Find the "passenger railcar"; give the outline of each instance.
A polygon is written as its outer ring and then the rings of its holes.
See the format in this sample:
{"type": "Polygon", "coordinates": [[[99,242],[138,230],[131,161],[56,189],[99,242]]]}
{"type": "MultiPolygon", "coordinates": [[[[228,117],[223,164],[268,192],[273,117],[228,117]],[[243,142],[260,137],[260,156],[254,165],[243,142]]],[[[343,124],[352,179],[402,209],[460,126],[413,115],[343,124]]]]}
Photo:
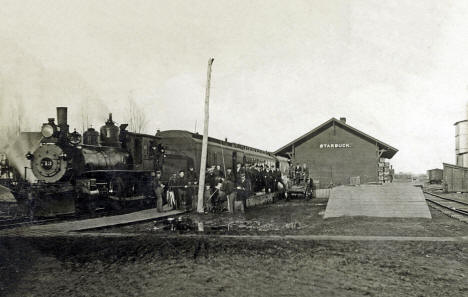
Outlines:
{"type": "MultiPolygon", "coordinates": [[[[259,163],[271,166],[279,167],[286,176],[289,169],[288,158],[276,157],[272,153],[251,147],[210,137],[208,139],[207,162],[207,167],[215,165],[220,165],[224,168],[234,168],[236,163],[247,164],[252,164],[259,163]]],[[[167,130],[165,131],[158,131],[156,135],[160,138],[161,143],[165,150],[165,156],[164,161],[166,172],[163,172],[163,177],[167,178],[169,174],[176,172],[177,169],[186,169],[192,165],[198,174],[200,167],[200,162],[203,136],[199,134],[181,130],[167,130]]]]}

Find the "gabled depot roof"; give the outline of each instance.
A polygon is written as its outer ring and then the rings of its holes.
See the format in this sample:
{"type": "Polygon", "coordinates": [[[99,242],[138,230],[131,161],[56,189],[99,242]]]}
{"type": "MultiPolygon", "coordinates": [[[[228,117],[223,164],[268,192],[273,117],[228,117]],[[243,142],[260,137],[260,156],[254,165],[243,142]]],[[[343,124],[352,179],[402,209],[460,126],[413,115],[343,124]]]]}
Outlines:
{"type": "Polygon", "coordinates": [[[381,156],[383,158],[391,159],[399,150],[367,134],[335,118],[331,118],[331,119],[322,124],[309,132],[296,139],[274,152],[275,155],[281,155],[286,156],[286,153],[291,151],[294,144],[296,146],[317,135],[329,127],[333,125],[339,126],[346,130],[367,141],[374,144],[378,145],[379,150],[384,150],[381,156]]]}

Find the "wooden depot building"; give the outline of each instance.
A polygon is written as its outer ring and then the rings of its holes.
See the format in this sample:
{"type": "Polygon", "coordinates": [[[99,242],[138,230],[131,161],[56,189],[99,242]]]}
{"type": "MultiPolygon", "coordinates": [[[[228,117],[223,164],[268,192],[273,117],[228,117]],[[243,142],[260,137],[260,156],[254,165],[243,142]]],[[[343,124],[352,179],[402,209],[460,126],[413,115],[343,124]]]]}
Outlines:
{"type": "Polygon", "coordinates": [[[397,153],[397,149],[346,124],[346,117],[339,120],[332,118],[311,131],[287,144],[273,153],[276,155],[290,158],[293,165],[300,165],[307,164],[309,175],[322,188],[332,185],[344,185],[362,183],[377,182],[382,181],[382,172],[379,168],[383,163],[388,164],[385,160],[390,159],[397,153]]]}

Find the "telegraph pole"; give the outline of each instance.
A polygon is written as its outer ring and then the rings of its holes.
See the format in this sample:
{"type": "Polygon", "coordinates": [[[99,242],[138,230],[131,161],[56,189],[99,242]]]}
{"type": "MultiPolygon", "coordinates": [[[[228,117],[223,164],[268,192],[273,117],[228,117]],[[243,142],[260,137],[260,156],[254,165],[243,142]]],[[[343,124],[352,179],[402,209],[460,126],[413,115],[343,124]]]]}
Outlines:
{"type": "Polygon", "coordinates": [[[210,58],[208,62],[207,79],[205,98],[204,115],[204,124],[203,137],[201,157],[200,166],[200,174],[198,190],[198,198],[197,213],[204,213],[204,194],[205,180],[206,166],[207,152],[208,136],[209,114],[209,98],[210,92],[211,70],[214,59],[210,58]]]}

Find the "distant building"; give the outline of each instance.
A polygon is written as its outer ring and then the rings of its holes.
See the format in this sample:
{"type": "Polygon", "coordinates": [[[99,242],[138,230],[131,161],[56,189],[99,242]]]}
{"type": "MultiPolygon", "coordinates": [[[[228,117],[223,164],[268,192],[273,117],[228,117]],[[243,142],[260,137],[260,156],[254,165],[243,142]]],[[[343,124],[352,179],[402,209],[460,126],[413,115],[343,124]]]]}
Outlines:
{"type": "Polygon", "coordinates": [[[320,187],[326,187],[331,184],[340,185],[375,182],[384,182],[386,173],[381,169],[387,167],[384,159],[390,159],[397,153],[397,149],[346,124],[346,117],[339,120],[332,118],[311,131],[287,144],[274,152],[275,155],[289,157],[293,165],[301,165],[306,163],[309,170],[309,176],[320,183],[320,187]]]}

